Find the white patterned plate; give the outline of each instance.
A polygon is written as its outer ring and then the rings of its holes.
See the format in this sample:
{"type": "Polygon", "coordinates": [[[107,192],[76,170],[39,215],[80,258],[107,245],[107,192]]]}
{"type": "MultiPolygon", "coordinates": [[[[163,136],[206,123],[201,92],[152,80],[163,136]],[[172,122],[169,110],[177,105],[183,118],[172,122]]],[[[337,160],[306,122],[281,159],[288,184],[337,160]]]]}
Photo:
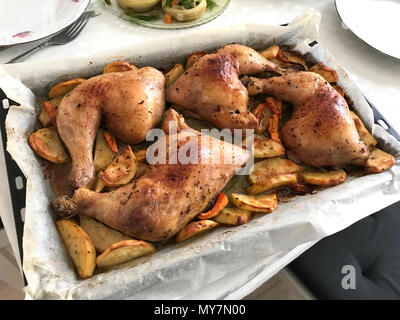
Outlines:
{"type": "Polygon", "coordinates": [[[91,0],[0,0],[0,46],[9,46],[33,41],[41,39],[56,33],[62,30],[71,24],[80,17],[88,5],[91,0]]]}

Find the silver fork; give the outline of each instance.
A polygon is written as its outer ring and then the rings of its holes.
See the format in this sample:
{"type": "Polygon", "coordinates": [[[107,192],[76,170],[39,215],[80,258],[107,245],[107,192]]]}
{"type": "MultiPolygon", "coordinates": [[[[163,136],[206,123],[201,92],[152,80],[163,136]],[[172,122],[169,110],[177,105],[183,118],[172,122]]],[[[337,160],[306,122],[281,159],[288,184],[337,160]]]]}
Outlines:
{"type": "Polygon", "coordinates": [[[39,50],[47,47],[51,45],[62,45],[67,43],[75,39],[82,30],[88,21],[89,18],[96,16],[93,11],[87,11],[82,14],[80,18],[79,18],[72,24],[61,32],[54,36],[48,40],[14,58],[6,63],[14,63],[31,54],[39,50]]]}

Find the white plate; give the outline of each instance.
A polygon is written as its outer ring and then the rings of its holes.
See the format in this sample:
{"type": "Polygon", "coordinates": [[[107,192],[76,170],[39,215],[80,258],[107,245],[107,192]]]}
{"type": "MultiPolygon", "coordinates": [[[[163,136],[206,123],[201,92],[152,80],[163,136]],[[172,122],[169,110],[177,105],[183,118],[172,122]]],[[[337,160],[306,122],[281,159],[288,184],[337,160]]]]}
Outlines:
{"type": "Polygon", "coordinates": [[[400,42],[399,38],[400,26],[400,0],[336,0],[335,2],[338,13],[343,22],[355,35],[368,44],[376,49],[393,57],[400,59],[400,42]]]}
{"type": "Polygon", "coordinates": [[[33,41],[41,39],[58,32],[62,30],[71,24],[82,15],[91,0],[0,0],[0,46],[9,46],[33,41]]]}

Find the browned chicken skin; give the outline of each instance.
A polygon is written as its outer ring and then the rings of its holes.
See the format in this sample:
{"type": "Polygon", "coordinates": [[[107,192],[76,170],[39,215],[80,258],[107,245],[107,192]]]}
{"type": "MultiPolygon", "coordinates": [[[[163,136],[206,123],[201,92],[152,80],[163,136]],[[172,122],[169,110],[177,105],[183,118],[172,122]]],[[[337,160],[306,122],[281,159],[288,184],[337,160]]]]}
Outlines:
{"type": "Polygon", "coordinates": [[[72,159],[72,168],[69,178],[70,184],[76,188],[90,185],[94,178],[93,151],[93,142],[103,114],[105,122],[107,129],[124,143],[137,143],[145,139],[147,132],[159,123],[165,107],[164,92],[165,78],[161,72],[150,67],[125,72],[115,73],[109,73],[91,78],[82,83],[64,97],[58,109],[57,126],[59,134],[69,151],[72,159]]]}
{"type": "Polygon", "coordinates": [[[227,128],[231,129],[238,128],[255,128],[259,125],[256,117],[248,111],[248,91],[239,79],[239,74],[253,74],[265,71],[273,71],[277,68],[273,63],[265,59],[255,50],[245,46],[236,44],[232,44],[223,47],[215,53],[206,55],[202,57],[187,71],[181,76],[170,86],[166,89],[166,100],[172,103],[176,104],[208,121],[221,129],[227,128]]]}
{"type": "Polygon", "coordinates": [[[188,144],[194,143],[198,151],[196,157],[198,164],[183,164],[178,160],[178,164],[156,164],[151,166],[144,175],[131,183],[114,191],[106,193],[97,193],[85,188],[76,190],[72,200],[61,197],[56,198],[52,207],[59,212],[68,212],[81,213],[99,220],[108,225],[124,233],[136,238],[151,241],[160,241],[168,239],[174,235],[206,207],[209,202],[218,194],[232,177],[246,162],[249,156],[248,152],[240,147],[206,136],[201,136],[199,132],[189,128],[184,121],[174,110],[170,109],[163,124],[164,131],[168,134],[168,125],[170,121],[178,121],[178,134],[161,138],[156,143],[161,145],[170,141],[177,141],[179,150],[188,144]],[[215,164],[210,161],[226,155],[226,151],[230,157],[235,156],[235,162],[231,164],[215,164]],[[217,148],[210,148],[211,144],[203,143],[205,141],[215,141],[217,148]],[[195,137],[187,143],[187,137],[195,137]]]}
{"type": "Polygon", "coordinates": [[[366,159],[369,155],[368,148],[361,139],[350,115],[346,100],[327,82],[320,75],[310,72],[288,73],[281,77],[275,77],[268,79],[252,78],[248,86],[249,94],[253,95],[260,94],[267,94],[292,103],[296,106],[291,119],[281,128],[281,137],[286,147],[290,152],[294,159],[311,166],[329,166],[345,164],[355,159],[366,159]]]}

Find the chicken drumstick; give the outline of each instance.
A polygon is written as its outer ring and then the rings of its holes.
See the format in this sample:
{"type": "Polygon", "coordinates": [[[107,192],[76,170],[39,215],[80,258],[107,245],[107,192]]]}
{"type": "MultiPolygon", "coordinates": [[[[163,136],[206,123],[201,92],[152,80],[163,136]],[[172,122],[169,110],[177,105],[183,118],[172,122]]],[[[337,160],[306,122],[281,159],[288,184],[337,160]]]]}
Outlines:
{"type": "Polygon", "coordinates": [[[291,118],[281,129],[281,137],[286,147],[290,152],[294,159],[311,166],[331,166],[344,164],[356,159],[366,159],[369,155],[368,148],[361,139],[350,115],[346,100],[326,81],[316,73],[308,72],[298,72],[296,73],[289,73],[281,77],[275,77],[267,79],[251,78],[248,89],[250,95],[263,94],[271,95],[294,104],[295,108],[291,118]]]}
{"type": "Polygon", "coordinates": [[[56,198],[53,204],[53,208],[56,212],[69,214],[80,213],[94,218],[124,233],[136,238],[151,241],[162,241],[170,238],[205,208],[210,201],[219,193],[232,177],[247,161],[249,153],[241,147],[207,136],[202,136],[199,132],[189,128],[184,121],[174,110],[170,109],[163,124],[163,131],[168,134],[156,142],[160,147],[167,145],[166,154],[172,157],[168,143],[172,141],[177,142],[178,147],[176,152],[191,145],[198,151],[195,155],[196,162],[184,164],[179,159],[177,163],[154,164],[147,170],[145,174],[133,182],[114,191],[106,193],[97,193],[85,188],[81,188],[76,190],[72,199],[63,196],[56,198]],[[168,124],[172,121],[176,121],[178,133],[174,134],[168,131],[168,124]],[[215,161],[231,158],[232,162],[215,161]],[[190,136],[195,138],[189,140],[190,136]]]}
{"type": "Polygon", "coordinates": [[[61,138],[68,149],[72,159],[72,168],[69,178],[70,184],[75,188],[89,186],[93,180],[95,172],[93,162],[93,145],[95,136],[103,114],[107,128],[119,139],[125,143],[137,143],[143,140],[149,130],[159,123],[162,114],[165,108],[164,93],[165,78],[161,72],[151,67],[147,67],[126,72],[108,73],[88,79],[77,87],[64,97],[58,109],[57,120],[57,127],[61,138]]]}
{"type": "Polygon", "coordinates": [[[273,63],[267,60],[252,48],[237,44],[233,44],[222,47],[215,53],[206,55],[202,57],[189,69],[172,84],[166,89],[166,100],[176,104],[210,122],[220,129],[249,128],[257,128],[258,122],[255,116],[248,111],[248,93],[245,87],[239,79],[239,74],[253,74],[265,71],[275,71],[276,67],[273,63]]]}

